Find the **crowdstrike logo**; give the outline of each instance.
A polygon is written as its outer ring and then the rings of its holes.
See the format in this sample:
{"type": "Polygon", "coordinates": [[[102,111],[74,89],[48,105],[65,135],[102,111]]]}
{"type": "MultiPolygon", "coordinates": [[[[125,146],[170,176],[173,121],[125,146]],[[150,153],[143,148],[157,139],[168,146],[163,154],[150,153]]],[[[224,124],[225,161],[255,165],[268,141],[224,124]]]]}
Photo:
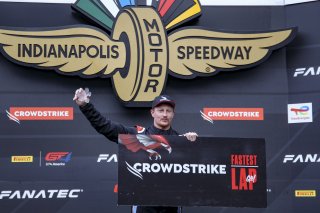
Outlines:
{"type": "Polygon", "coordinates": [[[201,117],[205,120],[212,124],[213,124],[213,120],[210,118],[212,117],[210,117],[204,113],[200,110],[201,117]]]}
{"type": "Polygon", "coordinates": [[[298,67],[295,71],[293,76],[294,78],[299,77],[316,76],[320,75],[320,66],[317,67],[299,68],[298,67]]]}
{"type": "Polygon", "coordinates": [[[200,111],[201,117],[212,124],[214,120],[264,120],[264,109],[262,108],[204,108],[203,111],[200,111]]]}
{"type": "Polygon", "coordinates": [[[85,190],[81,189],[50,189],[46,190],[42,189],[44,190],[14,190],[16,191],[8,190],[4,190],[0,192],[0,200],[7,199],[11,200],[14,199],[41,199],[39,198],[46,199],[65,199],[69,198],[73,199],[78,198],[80,193],[81,193],[85,190]]]}
{"type": "Polygon", "coordinates": [[[135,168],[130,165],[129,163],[125,162],[127,166],[128,171],[142,180],[143,180],[143,176],[138,169],[135,168]]]}
{"type": "Polygon", "coordinates": [[[300,154],[296,155],[292,154],[288,154],[284,156],[283,163],[320,163],[320,155],[318,154],[300,154]]]}
{"type": "Polygon", "coordinates": [[[73,108],[71,107],[10,107],[10,111],[6,110],[7,117],[11,120],[19,124],[20,124],[20,120],[73,120],[73,108]]]}
{"type": "Polygon", "coordinates": [[[143,173],[156,174],[160,173],[177,174],[192,174],[213,175],[225,175],[226,173],[226,165],[216,164],[190,164],[168,163],[136,163],[132,166],[127,162],[126,161],[127,168],[129,172],[142,180],[143,180],[143,173]]]}
{"type": "Polygon", "coordinates": [[[7,110],[6,111],[7,117],[11,120],[19,124],[20,124],[20,120],[15,116],[12,114],[7,110]]]}

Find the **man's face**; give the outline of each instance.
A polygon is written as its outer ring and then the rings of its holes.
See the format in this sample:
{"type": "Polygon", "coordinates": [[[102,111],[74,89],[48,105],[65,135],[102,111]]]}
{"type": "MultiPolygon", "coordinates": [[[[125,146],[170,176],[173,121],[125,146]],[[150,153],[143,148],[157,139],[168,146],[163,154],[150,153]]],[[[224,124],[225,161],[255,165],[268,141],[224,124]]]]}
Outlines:
{"type": "Polygon", "coordinates": [[[171,105],[166,104],[162,104],[152,109],[151,110],[151,114],[154,119],[154,126],[160,129],[167,130],[170,128],[174,114],[174,110],[171,106],[171,105]]]}

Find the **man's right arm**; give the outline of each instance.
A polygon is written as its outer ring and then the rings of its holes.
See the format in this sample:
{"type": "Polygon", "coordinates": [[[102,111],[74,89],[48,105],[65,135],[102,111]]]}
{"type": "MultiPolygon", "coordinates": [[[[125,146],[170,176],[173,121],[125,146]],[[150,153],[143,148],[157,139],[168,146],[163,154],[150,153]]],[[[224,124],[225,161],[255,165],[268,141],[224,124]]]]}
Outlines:
{"type": "Polygon", "coordinates": [[[78,89],[75,94],[75,95],[74,99],[79,106],[82,113],[84,114],[96,131],[102,134],[110,140],[114,142],[118,142],[118,134],[136,134],[137,132],[135,128],[131,128],[107,119],[103,116],[100,113],[91,103],[90,104],[87,96],[86,98],[86,92],[82,89],[78,89]]]}

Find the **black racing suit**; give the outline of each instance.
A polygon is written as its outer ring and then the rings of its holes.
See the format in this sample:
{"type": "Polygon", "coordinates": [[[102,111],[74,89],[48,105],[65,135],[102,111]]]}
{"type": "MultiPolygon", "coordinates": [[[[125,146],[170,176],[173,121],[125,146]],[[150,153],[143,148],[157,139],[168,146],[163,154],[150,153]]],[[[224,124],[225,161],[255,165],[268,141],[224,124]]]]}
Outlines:
{"type": "MultiPolygon", "coordinates": [[[[96,110],[92,104],[89,103],[79,108],[82,112],[90,122],[92,126],[96,129],[96,131],[102,134],[110,140],[114,142],[118,143],[118,134],[135,134],[160,135],[179,135],[178,132],[171,128],[171,126],[169,130],[162,130],[157,128],[153,125],[142,130],[135,127],[128,127],[118,123],[112,121],[107,119],[103,116],[96,110]]],[[[181,212],[181,208],[176,207],[144,206],[137,206],[135,213],[177,213],[181,212]]]]}

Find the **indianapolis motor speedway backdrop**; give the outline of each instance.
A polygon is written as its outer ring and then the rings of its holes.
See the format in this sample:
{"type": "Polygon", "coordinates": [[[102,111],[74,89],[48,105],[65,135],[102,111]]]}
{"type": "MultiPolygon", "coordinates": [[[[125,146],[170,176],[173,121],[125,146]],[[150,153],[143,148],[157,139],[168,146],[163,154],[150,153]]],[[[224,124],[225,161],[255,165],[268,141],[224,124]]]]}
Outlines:
{"type": "Polygon", "coordinates": [[[245,0],[242,6],[224,0],[225,6],[219,1],[202,1],[201,11],[194,11],[186,18],[179,16],[190,8],[194,8],[198,1],[193,1],[179,5],[153,1],[136,1],[137,9],[144,5],[162,9],[145,12],[135,9],[127,9],[125,13],[121,13],[122,8],[133,1],[109,1],[108,7],[101,1],[79,1],[71,7],[74,1],[46,1],[20,2],[0,1],[0,43],[1,47],[0,62],[0,213],[44,212],[49,213],[86,212],[130,212],[130,206],[117,206],[117,177],[118,147],[93,129],[72,99],[76,88],[89,88],[92,93],[91,101],[100,112],[111,119],[129,126],[149,126],[153,121],[149,113],[150,100],[157,94],[167,94],[174,98],[177,104],[173,127],[181,133],[193,131],[205,137],[264,138],[266,146],[267,190],[267,208],[201,207],[184,207],[184,212],[318,212],[319,203],[320,151],[319,147],[320,43],[320,1],[259,1],[258,5],[245,0]],[[48,39],[53,37],[57,40],[62,38],[60,48],[80,41],[89,43],[67,52],[53,48],[48,39]],[[57,56],[57,51],[67,58],[74,58],[78,54],[84,54],[83,59],[73,61],[63,60],[49,61],[50,56],[57,56]],[[125,79],[137,77],[147,66],[148,80],[142,79],[137,86],[125,79]],[[98,64],[85,64],[88,58],[99,58],[98,64]],[[156,29],[158,34],[152,32],[144,41],[140,36],[156,29]],[[269,44],[268,38],[276,37],[280,36],[274,44],[269,44]],[[145,67],[131,68],[137,61],[145,67]],[[154,22],[149,20],[148,14],[154,15],[154,22]],[[115,22],[117,13],[124,15],[115,22]],[[49,60],[38,60],[40,54],[49,60]],[[142,56],[149,47],[150,53],[142,56]],[[66,29],[73,32],[66,36],[66,29]],[[93,2],[89,10],[88,6],[87,2],[93,2]],[[34,34],[24,34],[24,32],[38,32],[34,34]],[[157,66],[153,66],[154,62],[162,62],[157,66]],[[87,37],[81,41],[80,34],[87,37]],[[124,69],[129,73],[119,73],[124,69]],[[35,60],[22,60],[29,57],[35,60]],[[176,17],[182,18],[175,23],[176,17]],[[174,9],[170,10],[171,5],[175,5],[174,9]],[[144,25],[147,32],[142,31],[144,25]]]}

